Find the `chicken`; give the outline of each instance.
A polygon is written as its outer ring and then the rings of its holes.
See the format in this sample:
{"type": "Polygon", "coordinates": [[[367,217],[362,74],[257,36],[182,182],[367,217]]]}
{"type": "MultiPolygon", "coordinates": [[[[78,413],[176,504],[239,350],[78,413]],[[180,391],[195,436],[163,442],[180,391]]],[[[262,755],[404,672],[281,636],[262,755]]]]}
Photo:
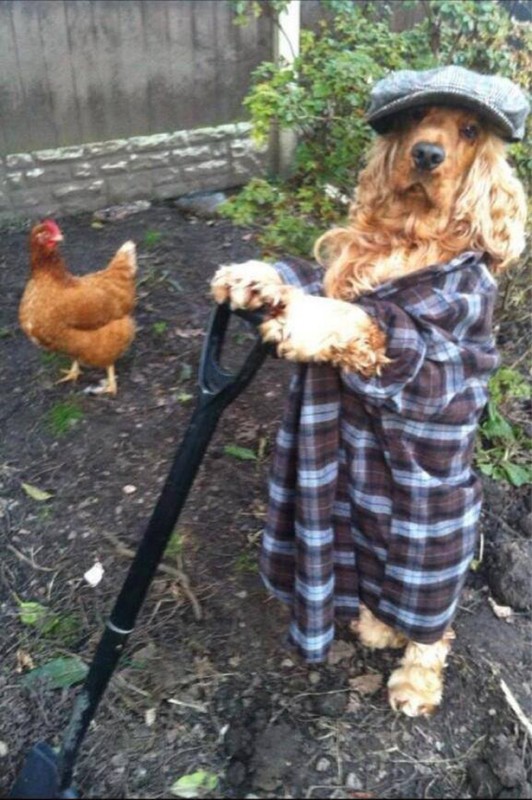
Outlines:
{"type": "Polygon", "coordinates": [[[30,236],[30,252],[31,276],[25,288],[19,307],[19,319],[22,329],[33,342],[45,349],[69,355],[74,361],[61,381],[76,381],[81,373],[80,364],[107,369],[107,379],[96,392],[114,395],[118,392],[114,364],[134,340],[135,324],[131,315],[135,304],[136,247],[133,241],[126,241],[115,254],[106,269],[83,276],[76,276],[70,273],[58,249],[58,244],[63,241],[63,236],[57,224],[49,219],[33,227],[30,236]]]}

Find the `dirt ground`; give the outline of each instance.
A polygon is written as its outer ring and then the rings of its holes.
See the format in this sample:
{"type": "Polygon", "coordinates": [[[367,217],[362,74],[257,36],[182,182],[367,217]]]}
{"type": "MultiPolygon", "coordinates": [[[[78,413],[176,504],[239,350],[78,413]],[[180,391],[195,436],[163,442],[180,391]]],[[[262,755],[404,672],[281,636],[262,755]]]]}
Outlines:
{"type": "MultiPolygon", "coordinates": [[[[457,641],[448,664],[444,704],[432,719],[408,719],[394,714],[386,703],[385,683],[398,654],[366,651],[342,628],[329,663],[309,668],[284,647],[287,612],[262,589],[256,558],[265,509],[268,462],[290,370],[289,365],[269,358],[247,391],[226,411],[206,455],[165,560],[171,571],[158,573],[118,671],[85,740],[78,763],[75,785],[84,797],[171,798],[170,787],[180,776],[204,770],[218,780],[208,797],[401,798],[530,797],[530,741],[501,684],[502,680],[525,715],[532,711],[530,618],[519,610],[509,622],[496,617],[490,605],[489,562],[502,537],[517,547],[530,545],[530,494],[503,484],[487,483],[482,528],[485,547],[481,567],[470,574],[456,623],[457,641]],[[254,452],[256,459],[244,460],[232,445],[254,452]]],[[[193,408],[199,354],[212,306],[207,283],[217,265],[259,255],[253,235],[222,220],[185,216],[169,203],[96,228],[89,214],[62,220],[64,254],[74,273],[100,269],[125,239],[135,239],[139,253],[138,335],[131,349],[117,365],[118,397],[91,396],[83,390],[103,377],[98,371],[86,371],[77,386],[56,383],[63,361],[36,348],[18,329],[17,308],[28,273],[27,225],[7,227],[0,240],[1,317],[0,321],[2,446],[0,461],[0,796],[6,796],[28,748],[39,739],[58,745],[78,689],[22,685],[27,671],[60,656],[76,655],[88,663],[130,560],[130,551],[139,540],[193,408]],[[29,600],[47,607],[60,623],[50,630],[23,622],[20,611],[29,600]],[[92,589],[82,576],[99,559],[105,571],[101,583],[92,589]],[[22,484],[48,492],[48,500],[31,497],[22,484]]],[[[250,330],[234,327],[229,344],[239,353],[252,341],[250,330]]],[[[501,330],[501,347],[516,347],[515,331],[501,330]]]]}

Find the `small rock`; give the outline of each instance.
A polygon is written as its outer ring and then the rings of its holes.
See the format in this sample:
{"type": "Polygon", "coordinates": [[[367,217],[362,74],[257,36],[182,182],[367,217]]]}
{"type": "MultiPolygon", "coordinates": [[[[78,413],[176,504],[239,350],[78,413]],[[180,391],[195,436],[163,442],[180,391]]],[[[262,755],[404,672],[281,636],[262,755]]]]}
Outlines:
{"type": "Polygon", "coordinates": [[[111,757],[110,761],[111,765],[119,771],[124,771],[129,763],[129,758],[126,753],[122,752],[115,755],[111,757]]]}
{"type": "Polygon", "coordinates": [[[530,512],[519,519],[519,525],[521,530],[527,538],[532,538],[532,512],[530,512]]]}
{"type": "Polygon", "coordinates": [[[93,220],[100,222],[111,222],[120,221],[132,215],[149,209],[151,205],[150,201],[141,200],[128,203],[112,206],[95,211],[93,215],[93,220]]]}
{"type": "Polygon", "coordinates": [[[123,490],[124,494],[128,495],[132,494],[137,491],[137,487],[133,485],[129,484],[123,487],[123,490]]]}
{"type": "Polygon", "coordinates": [[[504,788],[499,794],[497,800],[531,800],[532,796],[532,784],[527,783],[518,787],[508,788],[504,788]]]}
{"type": "Polygon", "coordinates": [[[316,768],[315,766],[316,771],[322,773],[322,772],[326,772],[330,767],[330,761],[326,758],[320,758],[316,764],[316,768]]]}
{"type": "Polygon", "coordinates": [[[227,731],[224,738],[224,747],[228,756],[233,757],[238,756],[245,759],[249,758],[253,752],[253,744],[250,738],[249,733],[244,727],[231,725],[227,731]]]}
{"type": "Polygon", "coordinates": [[[506,737],[498,737],[495,745],[489,750],[489,761],[491,769],[500,781],[503,787],[508,788],[516,787],[526,782],[527,777],[525,768],[521,759],[516,753],[506,737]]]}
{"type": "Polygon", "coordinates": [[[346,786],[347,788],[355,791],[359,791],[363,789],[363,785],[356,773],[348,773],[346,780],[346,786]]]}
{"type": "Polygon", "coordinates": [[[342,661],[353,657],[355,650],[354,645],[342,640],[337,640],[332,643],[327,659],[328,664],[335,665],[342,661]]]}
{"type": "Polygon", "coordinates": [[[185,213],[193,214],[200,217],[209,218],[218,215],[218,208],[227,198],[223,192],[200,192],[186,195],[185,195],[174,201],[174,205],[181,211],[185,213]]]}
{"type": "Polygon", "coordinates": [[[286,668],[292,668],[294,667],[294,663],[291,659],[287,658],[285,658],[281,663],[281,667],[286,668]]]}
{"type": "Polygon", "coordinates": [[[314,712],[320,715],[334,718],[342,716],[346,709],[348,704],[348,692],[344,691],[316,695],[312,700],[312,704],[314,712]]]}
{"type": "Polygon", "coordinates": [[[226,780],[228,784],[234,787],[240,786],[246,781],[247,775],[247,770],[245,765],[240,760],[233,760],[229,765],[226,772],[226,780]]]}
{"type": "Polygon", "coordinates": [[[467,771],[471,789],[471,793],[474,798],[482,798],[488,800],[497,797],[502,787],[500,782],[486,762],[479,760],[474,760],[468,766],[467,771]]]}
{"type": "Polygon", "coordinates": [[[2,741],[0,741],[0,758],[3,758],[7,756],[9,751],[6,743],[2,741]]]}
{"type": "Polygon", "coordinates": [[[319,673],[315,671],[311,671],[308,676],[308,680],[311,685],[315,686],[319,683],[321,679],[321,675],[319,673]]]}
{"type": "Polygon", "coordinates": [[[502,540],[494,551],[490,559],[488,570],[488,581],[493,592],[502,603],[518,610],[528,610],[532,608],[532,582],[530,578],[532,571],[532,540],[502,540]]]}

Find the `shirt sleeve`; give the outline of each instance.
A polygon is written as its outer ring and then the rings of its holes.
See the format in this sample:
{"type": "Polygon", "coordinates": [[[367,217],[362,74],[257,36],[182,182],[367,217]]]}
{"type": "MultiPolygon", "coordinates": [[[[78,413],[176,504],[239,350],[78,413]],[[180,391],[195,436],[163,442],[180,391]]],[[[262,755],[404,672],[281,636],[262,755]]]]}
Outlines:
{"type": "Polygon", "coordinates": [[[303,260],[295,259],[291,259],[283,262],[277,262],[272,265],[286,284],[302,289],[305,293],[319,296],[323,296],[323,284],[324,270],[317,265],[303,260]]]}
{"type": "Polygon", "coordinates": [[[435,355],[431,340],[434,336],[434,331],[429,331],[403,309],[389,301],[364,301],[359,304],[371,315],[387,335],[386,355],[392,361],[383,368],[381,374],[368,378],[351,371],[342,370],[342,380],[350,389],[363,396],[373,404],[414,419],[423,420],[440,413],[464,386],[465,378],[461,353],[458,344],[442,335],[444,346],[439,348],[439,354],[435,355]]]}

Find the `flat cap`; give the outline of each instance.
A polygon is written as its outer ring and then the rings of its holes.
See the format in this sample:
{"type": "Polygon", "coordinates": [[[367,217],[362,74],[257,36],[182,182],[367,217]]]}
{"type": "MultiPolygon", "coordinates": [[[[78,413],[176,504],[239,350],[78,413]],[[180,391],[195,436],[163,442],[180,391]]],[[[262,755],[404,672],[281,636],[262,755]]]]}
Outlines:
{"type": "Polygon", "coordinates": [[[520,87],[507,78],[481,74],[458,66],[450,65],[422,71],[404,70],[394,72],[377,82],[371,91],[366,120],[378,133],[385,133],[390,127],[392,119],[398,112],[423,105],[448,105],[467,108],[478,113],[490,123],[501,138],[510,141],[520,141],[525,133],[525,123],[530,107],[527,97],[520,87]]]}

